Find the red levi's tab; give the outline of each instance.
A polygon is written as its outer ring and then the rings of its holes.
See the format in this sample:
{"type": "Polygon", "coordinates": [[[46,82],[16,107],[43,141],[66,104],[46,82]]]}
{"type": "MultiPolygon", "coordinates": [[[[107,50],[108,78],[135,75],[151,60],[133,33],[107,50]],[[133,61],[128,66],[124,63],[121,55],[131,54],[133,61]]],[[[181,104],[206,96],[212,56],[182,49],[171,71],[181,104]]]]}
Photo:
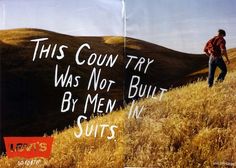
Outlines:
{"type": "Polygon", "coordinates": [[[52,146],[53,138],[54,137],[4,137],[4,139],[6,150],[7,155],[9,158],[14,157],[22,157],[26,158],[41,157],[48,158],[50,155],[52,146]]]}

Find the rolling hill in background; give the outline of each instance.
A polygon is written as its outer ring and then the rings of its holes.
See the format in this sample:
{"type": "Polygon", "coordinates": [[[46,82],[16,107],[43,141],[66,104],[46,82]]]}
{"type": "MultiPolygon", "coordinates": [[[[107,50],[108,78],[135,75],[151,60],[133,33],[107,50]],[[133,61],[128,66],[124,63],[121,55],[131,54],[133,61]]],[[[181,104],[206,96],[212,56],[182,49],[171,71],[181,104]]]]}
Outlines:
{"type": "MultiPolygon", "coordinates": [[[[58,129],[59,130],[64,129],[65,126],[72,125],[73,121],[77,119],[78,115],[83,113],[83,107],[87,93],[86,89],[91,72],[93,67],[88,65],[78,66],[75,62],[75,54],[79,46],[85,43],[90,45],[91,49],[84,49],[81,53],[81,58],[86,60],[88,56],[94,52],[101,55],[110,54],[114,55],[119,54],[117,61],[112,70],[107,67],[102,67],[101,77],[117,81],[109,93],[102,91],[93,92],[92,90],[88,92],[92,94],[99,93],[101,97],[117,99],[116,108],[123,106],[123,99],[126,95],[130,80],[132,75],[141,75],[142,83],[155,85],[159,87],[166,88],[180,86],[196,80],[197,78],[206,76],[205,68],[207,67],[208,58],[203,55],[199,55],[183,53],[137,39],[110,36],[102,37],[78,37],[66,35],[44,30],[34,29],[15,29],[11,30],[0,30],[1,82],[1,128],[2,136],[39,135],[46,133],[51,134],[53,130],[58,129]],[[63,60],[51,59],[36,59],[33,63],[32,58],[34,52],[35,44],[29,40],[39,38],[50,38],[44,45],[54,44],[70,46],[65,51],[65,57],[63,60]],[[70,65],[72,75],[80,75],[82,79],[78,88],[54,88],[54,70],[57,63],[61,71],[65,72],[68,65],[70,65]],[[135,64],[133,62],[128,69],[123,69],[128,60],[124,54],[142,57],[156,59],[150,67],[146,75],[134,71],[135,64]],[[61,100],[63,93],[68,90],[72,91],[74,95],[79,98],[79,102],[75,112],[60,113],[61,100]]],[[[93,110],[90,106],[88,111],[93,110]]],[[[229,51],[235,52],[235,49],[229,51]]],[[[91,115],[91,112],[86,115],[91,115]]]]}

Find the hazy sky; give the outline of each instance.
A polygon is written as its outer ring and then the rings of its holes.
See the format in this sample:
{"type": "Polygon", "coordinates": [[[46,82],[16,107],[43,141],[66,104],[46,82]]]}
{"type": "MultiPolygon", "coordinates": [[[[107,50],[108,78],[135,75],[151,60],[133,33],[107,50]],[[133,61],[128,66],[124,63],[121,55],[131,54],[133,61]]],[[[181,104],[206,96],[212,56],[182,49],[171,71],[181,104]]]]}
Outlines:
{"type": "Polygon", "coordinates": [[[119,35],[123,35],[122,5],[121,0],[0,0],[0,29],[6,29],[23,27],[32,28],[40,28],[54,31],[67,34],[76,35],[119,35]]]}
{"type": "Polygon", "coordinates": [[[142,39],[180,51],[195,53],[201,53],[205,43],[208,39],[215,35],[218,29],[221,28],[225,29],[227,34],[226,38],[227,42],[227,48],[236,47],[236,0],[126,0],[127,26],[126,33],[127,31],[127,36],[131,36],[142,39]]]}
{"type": "MultiPolygon", "coordinates": [[[[126,35],[136,38],[152,42],[166,47],[185,52],[198,53],[202,53],[202,49],[206,41],[210,38],[215,35],[217,30],[221,28],[225,29],[227,33],[226,39],[228,48],[236,47],[236,11],[235,13],[236,0],[125,0],[126,16],[126,35]]],[[[80,35],[91,36],[114,35],[124,35],[124,21],[122,17],[124,14],[122,0],[0,0],[0,29],[7,29],[25,27],[45,29],[67,34],[79,36],[80,35]]]]}

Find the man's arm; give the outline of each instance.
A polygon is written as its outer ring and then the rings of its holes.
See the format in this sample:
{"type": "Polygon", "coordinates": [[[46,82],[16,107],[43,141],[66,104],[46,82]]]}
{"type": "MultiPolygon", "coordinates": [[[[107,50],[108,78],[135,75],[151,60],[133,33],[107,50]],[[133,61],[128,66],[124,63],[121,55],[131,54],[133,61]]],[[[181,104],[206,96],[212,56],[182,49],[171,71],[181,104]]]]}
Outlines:
{"type": "Polygon", "coordinates": [[[229,61],[228,55],[226,49],[224,49],[221,51],[223,56],[225,56],[227,64],[230,64],[230,59],[229,61]]]}
{"type": "Polygon", "coordinates": [[[222,40],[220,47],[221,49],[221,53],[224,57],[225,56],[226,59],[226,63],[229,64],[230,64],[230,63],[227,52],[226,47],[226,42],[223,38],[223,42],[222,40]]]}

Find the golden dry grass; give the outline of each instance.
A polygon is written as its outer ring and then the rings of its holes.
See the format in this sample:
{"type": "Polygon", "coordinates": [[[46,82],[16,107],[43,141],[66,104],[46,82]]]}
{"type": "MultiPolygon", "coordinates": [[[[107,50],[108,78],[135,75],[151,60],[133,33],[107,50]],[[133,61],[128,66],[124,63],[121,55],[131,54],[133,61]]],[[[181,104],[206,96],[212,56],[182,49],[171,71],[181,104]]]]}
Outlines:
{"type": "Polygon", "coordinates": [[[172,90],[166,94],[164,100],[158,103],[155,99],[141,101],[139,104],[144,104],[146,107],[145,115],[141,121],[133,121],[134,123],[130,124],[126,124],[130,131],[127,135],[128,140],[126,139],[127,145],[126,160],[127,165],[132,166],[183,167],[213,167],[213,162],[236,163],[236,108],[235,104],[236,100],[236,85],[235,71],[229,75],[224,83],[214,86],[211,90],[207,87],[206,82],[200,82],[172,90]]]}
{"type": "MultiPolygon", "coordinates": [[[[115,124],[119,128],[116,132],[116,140],[107,140],[105,135],[103,138],[85,137],[78,139],[74,138],[74,131],[79,131],[76,126],[65,130],[59,133],[56,132],[52,135],[54,138],[52,153],[50,159],[42,159],[41,164],[35,167],[79,167],[87,168],[114,167],[135,166],[158,167],[185,167],[192,168],[213,167],[213,162],[236,164],[236,90],[236,83],[235,72],[230,72],[223,83],[215,85],[211,90],[207,86],[206,81],[201,81],[179,88],[174,89],[166,93],[162,101],[158,101],[158,99],[147,99],[141,100],[136,104],[145,106],[141,119],[127,119],[127,114],[129,110],[130,106],[102,117],[98,117],[82,124],[84,126],[87,124],[115,124]]],[[[0,160],[0,167],[17,167],[17,161],[23,159],[19,158],[10,159],[3,155],[0,160]]],[[[104,134],[108,135],[109,131],[104,134]]]]}
{"type": "Polygon", "coordinates": [[[119,36],[106,36],[102,38],[104,39],[103,40],[105,44],[124,44],[126,48],[131,49],[140,50],[142,47],[140,45],[136,44],[136,41],[134,39],[126,38],[119,36]]]}
{"type": "Polygon", "coordinates": [[[104,38],[103,36],[104,43],[109,44],[123,44],[125,39],[124,37],[120,36],[105,36],[104,38]]]}

